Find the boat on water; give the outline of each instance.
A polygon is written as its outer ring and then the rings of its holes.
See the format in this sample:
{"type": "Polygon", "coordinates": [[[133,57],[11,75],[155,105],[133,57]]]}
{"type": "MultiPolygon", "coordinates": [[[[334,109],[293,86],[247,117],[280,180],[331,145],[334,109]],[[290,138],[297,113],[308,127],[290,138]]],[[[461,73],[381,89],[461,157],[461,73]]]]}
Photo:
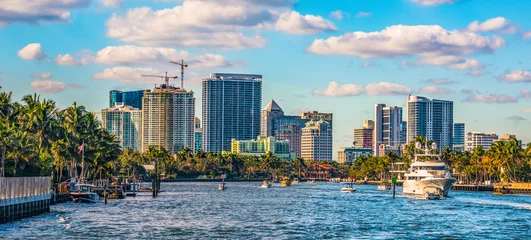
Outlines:
{"type": "Polygon", "coordinates": [[[429,191],[435,194],[440,194],[439,198],[448,196],[450,190],[456,181],[451,175],[447,168],[446,164],[441,159],[440,154],[434,154],[430,152],[437,150],[437,145],[433,142],[431,149],[426,146],[423,148],[421,143],[416,143],[415,148],[423,153],[418,154],[416,153],[409,169],[405,174],[405,180],[403,184],[403,193],[405,194],[425,196],[423,195],[429,191]]]}
{"type": "Polygon", "coordinates": [[[314,184],[316,183],[315,179],[311,179],[307,181],[309,182],[307,183],[314,184]]]}
{"type": "Polygon", "coordinates": [[[292,181],[289,177],[285,177],[280,181],[281,187],[287,187],[291,185],[292,181]]]}
{"type": "Polygon", "coordinates": [[[271,184],[268,182],[270,181],[264,180],[261,186],[261,188],[270,188],[271,184]]]}
{"type": "Polygon", "coordinates": [[[218,189],[221,190],[226,190],[227,188],[225,184],[223,183],[222,183],[218,185],[218,189]]]}
{"type": "Polygon", "coordinates": [[[299,184],[299,180],[300,179],[296,178],[291,182],[291,185],[299,184]]]}
{"type": "Polygon", "coordinates": [[[377,190],[382,191],[392,190],[391,189],[391,185],[383,183],[381,185],[380,183],[377,187],[377,190]]]}
{"type": "Polygon", "coordinates": [[[438,200],[440,199],[442,194],[440,191],[440,189],[432,187],[426,187],[424,190],[424,198],[427,200],[438,200]]]}
{"type": "Polygon", "coordinates": [[[97,186],[91,184],[77,183],[79,184],[72,185],[70,193],[71,199],[72,197],[73,202],[84,203],[95,203],[100,202],[100,199],[98,194],[94,192],[91,190],[97,186]]]}
{"type": "Polygon", "coordinates": [[[350,183],[346,184],[348,183],[343,184],[343,186],[341,190],[340,191],[342,192],[351,193],[356,191],[356,188],[353,187],[353,183],[351,181],[350,183]]]}

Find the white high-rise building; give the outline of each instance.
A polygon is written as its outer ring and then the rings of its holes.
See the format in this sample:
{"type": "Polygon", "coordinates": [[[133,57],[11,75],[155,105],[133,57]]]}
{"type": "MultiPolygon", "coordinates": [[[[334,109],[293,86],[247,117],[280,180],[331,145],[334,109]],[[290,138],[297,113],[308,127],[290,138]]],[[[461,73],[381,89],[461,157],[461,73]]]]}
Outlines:
{"type": "Polygon", "coordinates": [[[382,144],[383,145],[391,147],[400,146],[401,142],[402,107],[392,106],[387,106],[384,104],[376,104],[375,107],[374,132],[373,149],[375,156],[381,155],[379,150],[382,144]]]}
{"type": "Polygon", "coordinates": [[[407,142],[414,141],[417,136],[423,136],[428,140],[432,140],[437,143],[438,147],[442,149],[449,146],[452,150],[453,140],[453,102],[445,100],[431,99],[419,96],[414,96],[408,95],[407,132],[407,142]]]}
{"type": "Polygon", "coordinates": [[[485,151],[489,149],[492,146],[493,142],[499,139],[499,137],[497,134],[493,133],[470,132],[469,132],[466,134],[465,147],[465,151],[473,151],[476,147],[481,146],[482,146],[485,151]]]}
{"type": "Polygon", "coordinates": [[[195,101],[194,92],[181,89],[177,87],[162,84],[155,87],[152,92],[145,92],[142,100],[143,114],[142,151],[146,151],[151,146],[161,146],[172,153],[175,153],[184,148],[195,149],[194,142],[194,131],[195,101]]]}
{"type": "Polygon", "coordinates": [[[306,160],[310,160],[321,161],[321,160],[328,161],[332,161],[332,128],[328,122],[322,119],[317,121],[311,120],[305,124],[307,125],[302,129],[301,146],[301,157],[306,160]]]}
{"type": "Polygon", "coordinates": [[[119,142],[123,149],[128,148],[135,150],[140,150],[141,144],[142,118],[142,111],[137,108],[134,108],[130,106],[125,106],[122,104],[117,104],[113,107],[108,108],[101,111],[102,121],[102,125],[104,129],[116,136],[119,142]]]}

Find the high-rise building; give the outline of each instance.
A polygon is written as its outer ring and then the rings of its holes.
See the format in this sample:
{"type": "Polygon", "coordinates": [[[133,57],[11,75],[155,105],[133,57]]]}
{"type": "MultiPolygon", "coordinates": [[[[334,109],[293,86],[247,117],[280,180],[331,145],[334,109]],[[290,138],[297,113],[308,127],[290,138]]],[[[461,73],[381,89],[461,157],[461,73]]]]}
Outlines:
{"type": "Polygon", "coordinates": [[[145,91],[151,91],[149,90],[125,91],[111,90],[109,93],[109,107],[112,107],[116,105],[116,103],[120,103],[126,106],[132,106],[133,108],[137,108],[141,110],[142,110],[142,99],[145,91]]]}
{"type": "Polygon", "coordinates": [[[352,147],[341,147],[339,151],[338,152],[338,157],[337,162],[340,163],[350,163],[350,164],[354,163],[357,158],[361,156],[369,156],[373,153],[372,149],[367,149],[352,147]]]}
{"type": "Polygon", "coordinates": [[[172,153],[175,153],[185,147],[195,150],[194,139],[194,129],[195,99],[193,91],[189,91],[164,84],[159,85],[161,86],[156,86],[152,92],[145,91],[142,104],[143,106],[143,121],[142,144],[142,150],[145,151],[151,146],[161,146],[172,153]]]}
{"type": "Polygon", "coordinates": [[[403,144],[407,144],[407,123],[406,121],[402,121],[401,126],[401,142],[402,146],[403,144]]]}
{"type": "Polygon", "coordinates": [[[321,160],[328,161],[332,161],[332,129],[329,123],[322,119],[317,121],[310,120],[302,130],[301,145],[301,157],[306,160],[310,160],[321,161],[321,160]]]}
{"type": "Polygon", "coordinates": [[[463,123],[454,123],[453,128],[453,150],[458,151],[465,151],[465,138],[466,134],[465,129],[465,124],[463,123]]]}
{"type": "Polygon", "coordinates": [[[363,126],[363,128],[372,129],[374,129],[374,121],[372,120],[365,120],[363,126]]]}
{"type": "Polygon", "coordinates": [[[414,96],[408,95],[408,117],[407,121],[408,137],[408,142],[414,141],[417,136],[423,136],[428,140],[432,140],[437,143],[439,150],[449,146],[452,150],[453,140],[453,102],[445,100],[431,99],[419,96],[414,96]]]}
{"type": "Polygon", "coordinates": [[[202,136],[202,130],[200,118],[196,117],[194,119],[194,142],[195,148],[194,148],[196,152],[202,149],[202,141],[203,143],[202,136]]]}
{"type": "Polygon", "coordinates": [[[468,132],[466,136],[465,147],[465,151],[473,151],[476,147],[481,146],[482,146],[485,151],[489,149],[492,145],[494,141],[498,140],[498,135],[494,133],[469,132],[468,132]]]}
{"type": "Polygon", "coordinates": [[[242,140],[247,140],[254,139],[260,135],[261,104],[262,98],[262,75],[244,74],[212,73],[209,78],[202,80],[202,105],[203,137],[203,150],[207,152],[212,152],[231,151],[231,139],[242,140]]]}
{"type": "Polygon", "coordinates": [[[355,129],[354,130],[354,146],[358,148],[369,149],[373,149],[373,135],[374,129],[372,128],[357,128],[355,129]]]}
{"type": "Polygon", "coordinates": [[[301,113],[301,119],[306,120],[310,120],[317,121],[322,120],[326,121],[329,125],[332,130],[333,128],[333,114],[331,113],[321,113],[317,111],[307,111],[309,112],[305,112],[301,113]]]}
{"type": "Polygon", "coordinates": [[[109,108],[101,110],[102,122],[102,126],[109,132],[115,135],[120,145],[123,149],[128,148],[135,150],[140,150],[141,142],[142,120],[142,111],[136,108],[129,106],[124,106],[123,104],[119,104],[109,108]]]}
{"type": "Polygon", "coordinates": [[[375,156],[380,156],[379,152],[380,145],[391,146],[399,146],[401,143],[401,135],[402,113],[402,108],[395,106],[387,106],[384,104],[376,104],[375,107],[374,132],[373,149],[375,156]]]}
{"type": "Polygon", "coordinates": [[[277,103],[273,100],[271,100],[268,104],[263,110],[261,116],[261,131],[260,131],[262,136],[274,136],[274,131],[276,126],[276,122],[275,120],[284,116],[284,112],[283,111],[277,103]]]}
{"type": "Polygon", "coordinates": [[[237,140],[233,139],[231,145],[231,150],[233,153],[237,153],[241,155],[251,155],[260,156],[269,152],[278,157],[282,160],[286,160],[290,161],[295,158],[295,153],[290,152],[289,141],[279,141],[272,137],[258,136],[257,140],[237,140]]]}

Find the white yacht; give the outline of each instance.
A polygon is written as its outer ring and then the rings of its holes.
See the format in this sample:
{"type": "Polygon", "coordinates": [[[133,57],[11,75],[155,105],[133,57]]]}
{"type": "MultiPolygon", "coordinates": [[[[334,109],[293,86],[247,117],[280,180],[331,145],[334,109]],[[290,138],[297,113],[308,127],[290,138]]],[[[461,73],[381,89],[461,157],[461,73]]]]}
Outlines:
{"type": "Polygon", "coordinates": [[[415,144],[416,149],[422,151],[422,154],[415,154],[415,157],[409,169],[405,174],[405,180],[403,184],[403,193],[424,196],[426,192],[430,191],[430,195],[433,195],[433,189],[436,189],[436,193],[442,197],[448,196],[448,194],[453,185],[456,181],[456,179],[452,177],[445,164],[441,159],[439,154],[432,154],[431,151],[435,151],[437,149],[437,145],[433,143],[430,150],[426,145],[424,150],[419,142],[415,144]]]}
{"type": "Polygon", "coordinates": [[[341,190],[340,191],[342,192],[351,193],[356,191],[356,188],[354,188],[352,183],[347,183],[349,184],[344,184],[341,190]]]}

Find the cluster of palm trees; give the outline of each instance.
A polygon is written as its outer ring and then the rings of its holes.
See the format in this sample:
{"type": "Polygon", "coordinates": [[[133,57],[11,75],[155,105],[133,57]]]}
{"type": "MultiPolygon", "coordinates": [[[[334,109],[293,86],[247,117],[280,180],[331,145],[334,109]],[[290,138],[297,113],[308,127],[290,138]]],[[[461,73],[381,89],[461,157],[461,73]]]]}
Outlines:
{"type": "Polygon", "coordinates": [[[187,148],[182,149],[172,156],[169,152],[162,147],[150,146],[148,150],[142,153],[129,149],[125,149],[119,157],[120,161],[121,173],[128,175],[133,175],[141,171],[141,164],[151,164],[156,160],[158,165],[159,173],[163,174],[168,178],[194,178],[201,175],[209,178],[213,178],[225,174],[232,178],[246,179],[249,178],[270,178],[291,175],[300,177],[301,172],[305,170],[307,166],[303,159],[299,157],[292,161],[282,160],[270,152],[260,155],[241,155],[234,153],[227,152],[217,153],[212,152],[208,153],[200,150],[194,153],[191,149],[187,148]]]}
{"type": "Polygon", "coordinates": [[[24,96],[21,102],[14,101],[11,92],[0,92],[0,153],[2,162],[0,176],[54,176],[56,181],[60,181],[72,176],[88,178],[104,175],[117,164],[121,149],[114,136],[103,129],[93,113],[87,111],[84,106],[80,106],[75,103],[63,110],[57,108],[56,104],[53,100],[42,99],[36,94],[24,96]]]}

